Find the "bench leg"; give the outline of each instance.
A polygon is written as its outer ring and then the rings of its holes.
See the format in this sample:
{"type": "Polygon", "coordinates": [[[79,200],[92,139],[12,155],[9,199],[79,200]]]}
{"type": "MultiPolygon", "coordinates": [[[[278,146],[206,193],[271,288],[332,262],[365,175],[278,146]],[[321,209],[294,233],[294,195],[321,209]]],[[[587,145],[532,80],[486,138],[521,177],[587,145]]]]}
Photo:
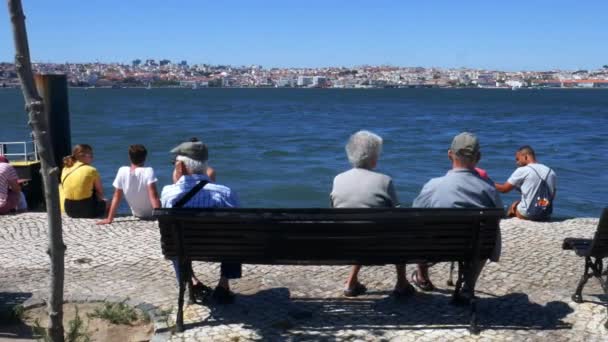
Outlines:
{"type": "Polygon", "coordinates": [[[475,335],[479,335],[480,331],[480,330],[477,324],[477,306],[476,299],[474,296],[474,291],[475,290],[471,289],[471,296],[472,294],[471,301],[471,318],[469,330],[470,333],[475,335]]]}
{"type": "MultiPolygon", "coordinates": [[[[605,295],[608,296],[608,276],[606,280],[603,279],[600,271],[600,275],[598,278],[605,295]]],[[[604,324],[604,328],[607,329],[608,329],[608,318],[604,324]]],[[[607,317],[608,315],[608,305],[606,308],[607,312],[607,317]]]]}
{"type": "Polygon", "coordinates": [[[477,300],[475,296],[475,287],[478,275],[480,271],[483,266],[479,261],[475,260],[470,263],[466,269],[465,279],[466,283],[466,289],[467,293],[465,295],[469,297],[470,303],[471,317],[469,331],[472,334],[477,335],[481,332],[478,326],[477,313],[477,300]]]}
{"type": "Polygon", "coordinates": [[[454,291],[452,297],[451,304],[456,305],[463,304],[463,300],[461,296],[461,292],[462,286],[464,279],[464,263],[462,262],[458,262],[458,269],[457,282],[456,282],[454,291]]]}
{"type": "Polygon", "coordinates": [[[485,263],[475,262],[459,262],[459,275],[451,303],[455,305],[469,305],[471,312],[469,329],[468,329],[471,334],[477,335],[481,332],[478,326],[477,313],[477,306],[475,294],[475,286],[479,271],[485,263]],[[464,296],[460,293],[462,288],[465,292],[464,296]]]}
{"type": "Polygon", "coordinates": [[[590,257],[586,257],[585,260],[585,266],[583,275],[582,275],[580,280],[575,291],[575,295],[574,293],[571,298],[574,302],[578,303],[582,303],[583,302],[582,295],[582,291],[589,278],[592,276],[589,272],[589,271],[593,266],[593,264],[590,257]]]}
{"type": "MultiPolygon", "coordinates": [[[[178,308],[176,320],[176,332],[184,332],[183,320],[183,316],[184,296],[186,288],[187,281],[191,286],[191,279],[190,270],[185,259],[179,260],[181,270],[180,273],[179,289],[178,300],[178,308]],[[187,280],[190,278],[190,281],[187,280]]],[[[189,292],[192,293],[192,291],[189,292]]]]}
{"type": "MultiPolygon", "coordinates": [[[[595,261],[592,265],[593,274],[598,280],[603,290],[604,294],[608,296],[608,276],[607,276],[605,281],[602,277],[606,274],[605,273],[603,269],[603,259],[597,257],[595,261]]],[[[604,328],[608,329],[608,319],[604,324],[604,328]]],[[[608,305],[607,307],[607,314],[608,312],[608,305]]]]}

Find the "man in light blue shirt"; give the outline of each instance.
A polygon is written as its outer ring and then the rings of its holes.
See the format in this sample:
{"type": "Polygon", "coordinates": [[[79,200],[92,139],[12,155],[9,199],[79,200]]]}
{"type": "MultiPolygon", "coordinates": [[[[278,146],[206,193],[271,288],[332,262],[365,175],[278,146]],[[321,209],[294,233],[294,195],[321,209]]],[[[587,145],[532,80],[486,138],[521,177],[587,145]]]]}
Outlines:
{"type": "MultiPolygon", "coordinates": [[[[452,169],[444,176],[432,179],[426,183],[418,196],[413,203],[413,207],[418,208],[503,208],[503,204],[497,191],[490,180],[482,178],[474,168],[481,157],[479,142],[476,136],[470,133],[465,132],[455,136],[448,152],[448,157],[452,163],[452,169]]],[[[430,291],[435,289],[428,276],[428,265],[418,264],[418,270],[412,277],[413,283],[423,290],[430,291]]],[[[499,261],[501,243],[499,231],[494,252],[491,261],[499,261]]],[[[476,279],[485,264],[484,260],[476,273],[476,279]]]]}
{"type": "MultiPolygon", "coordinates": [[[[181,207],[188,208],[232,208],[240,206],[236,193],[226,186],[212,183],[207,175],[207,165],[208,153],[207,146],[200,141],[189,141],[181,144],[170,151],[176,155],[174,174],[175,183],[164,187],[161,194],[161,205],[165,208],[172,208],[184,196],[200,182],[207,182],[198,192],[181,207]]],[[[228,304],[234,302],[234,294],[230,291],[228,279],[241,278],[241,264],[227,263],[221,263],[221,277],[212,295],[219,303],[228,304]]],[[[195,290],[205,287],[195,276],[192,270],[191,262],[188,262],[195,290]]],[[[177,261],[173,260],[176,275],[179,282],[180,270],[177,261]]]]}

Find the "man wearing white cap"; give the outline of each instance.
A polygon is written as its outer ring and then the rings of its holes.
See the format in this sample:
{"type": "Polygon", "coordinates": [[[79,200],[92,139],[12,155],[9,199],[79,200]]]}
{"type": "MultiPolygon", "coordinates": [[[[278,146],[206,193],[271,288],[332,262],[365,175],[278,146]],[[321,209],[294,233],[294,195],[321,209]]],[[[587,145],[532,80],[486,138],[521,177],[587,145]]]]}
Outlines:
{"type": "MultiPolygon", "coordinates": [[[[161,205],[165,208],[181,207],[194,208],[215,208],[238,207],[239,201],[236,193],[228,187],[211,182],[207,173],[208,148],[202,141],[189,141],[181,144],[170,151],[176,155],[174,174],[175,183],[164,187],[161,194],[161,205]],[[179,203],[189,192],[193,193],[192,197],[184,203],[179,203]]],[[[235,295],[230,291],[229,279],[241,278],[241,264],[227,263],[222,263],[220,280],[213,293],[213,298],[221,304],[229,304],[233,302],[235,295]]],[[[204,288],[203,284],[195,277],[191,267],[191,262],[188,262],[195,290],[204,288]]],[[[176,275],[179,280],[180,270],[177,261],[173,260],[176,275]]]]}

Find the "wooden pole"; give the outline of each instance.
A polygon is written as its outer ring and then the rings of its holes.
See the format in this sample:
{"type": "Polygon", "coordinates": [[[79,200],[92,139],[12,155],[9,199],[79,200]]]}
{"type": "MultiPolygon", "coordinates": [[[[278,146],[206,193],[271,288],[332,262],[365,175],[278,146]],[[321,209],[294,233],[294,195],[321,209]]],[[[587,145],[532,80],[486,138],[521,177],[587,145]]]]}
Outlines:
{"type": "Polygon", "coordinates": [[[50,290],[48,304],[49,321],[48,328],[49,337],[55,342],[64,342],[63,315],[63,306],[64,261],[65,247],[62,238],[62,224],[59,206],[58,179],[59,170],[55,164],[50,137],[48,133],[48,124],[44,115],[44,104],[38,93],[34,84],[34,79],[31,66],[29,49],[25,24],[25,18],[20,0],[8,0],[8,9],[12,24],[13,36],[15,48],[15,67],[21,83],[21,89],[24,97],[26,110],[29,115],[29,123],[32,128],[41,161],[41,171],[43,179],[49,231],[49,242],[48,253],[51,259],[50,282],[50,290]]]}
{"type": "Polygon", "coordinates": [[[67,78],[65,74],[36,74],[34,76],[37,90],[43,100],[45,119],[48,125],[48,130],[50,137],[55,165],[62,165],[62,158],[71,154],[71,141],[70,118],[68,102],[68,95],[67,78]]]}

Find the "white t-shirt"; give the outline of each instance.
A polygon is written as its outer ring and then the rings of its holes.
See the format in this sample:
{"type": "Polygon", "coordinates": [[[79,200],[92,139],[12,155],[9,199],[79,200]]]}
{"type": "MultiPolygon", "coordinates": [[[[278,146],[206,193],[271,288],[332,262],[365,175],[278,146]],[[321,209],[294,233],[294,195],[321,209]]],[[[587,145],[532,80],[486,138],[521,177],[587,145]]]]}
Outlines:
{"type": "Polygon", "coordinates": [[[118,171],[115,179],[113,183],[114,187],[123,191],[125,198],[131,209],[133,215],[137,217],[144,218],[151,217],[153,208],[148,195],[148,185],[157,182],[157,178],[155,177],[153,168],[149,167],[138,167],[131,172],[130,167],[128,166],[123,166],[118,171]]]}
{"type": "Polygon", "coordinates": [[[511,184],[519,190],[520,190],[522,195],[521,200],[517,207],[518,211],[527,217],[528,213],[527,211],[530,204],[534,202],[534,196],[540,185],[542,179],[546,179],[551,194],[554,195],[556,187],[556,175],[554,171],[545,165],[538,163],[533,163],[522,167],[517,168],[509,178],[507,182],[511,184]]]}

